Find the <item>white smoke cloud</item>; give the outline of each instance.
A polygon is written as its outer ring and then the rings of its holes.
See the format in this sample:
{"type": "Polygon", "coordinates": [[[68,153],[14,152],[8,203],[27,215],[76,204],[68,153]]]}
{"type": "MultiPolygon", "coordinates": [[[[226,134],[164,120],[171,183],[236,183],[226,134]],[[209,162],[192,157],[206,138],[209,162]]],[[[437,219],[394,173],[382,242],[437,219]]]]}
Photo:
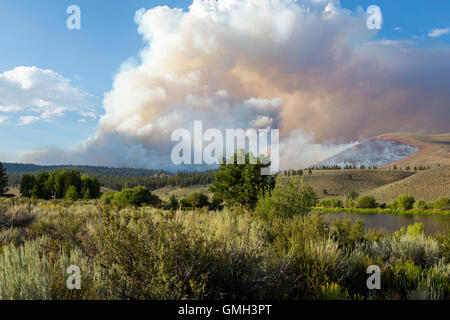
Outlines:
{"type": "Polygon", "coordinates": [[[301,129],[299,128],[294,130],[284,139],[280,142],[280,164],[282,164],[281,170],[284,170],[292,168],[305,168],[318,163],[335,155],[357,144],[357,142],[352,142],[344,144],[322,143],[316,143],[314,136],[306,133],[301,129]]]}
{"type": "Polygon", "coordinates": [[[438,128],[448,128],[448,123],[442,120],[442,113],[446,113],[448,94],[442,83],[448,76],[436,80],[432,70],[438,63],[441,69],[449,69],[448,52],[423,53],[404,49],[404,45],[393,46],[369,40],[376,34],[366,28],[366,15],[363,10],[352,12],[339,6],[339,1],[313,0],[194,0],[187,11],[161,6],[149,10],[141,9],[136,13],[135,21],[146,45],[140,54],[140,62],[136,64],[125,63],[114,79],[113,89],[105,94],[104,103],[105,114],[100,118],[97,134],[72,153],[52,150],[26,154],[25,158],[43,162],[65,162],[119,166],[175,169],[170,161],[170,151],[175,144],[169,140],[173,130],[180,128],[192,129],[195,120],[202,120],[205,128],[260,128],[268,126],[281,129],[281,168],[304,167],[326,158],[348,147],[348,143],[340,145],[322,144],[316,141],[351,141],[362,135],[369,136],[396,129],[434,130],[438,128]],[[421,93],[421,81],[427,82],[434,94],[432,102],[421,93]],[[418,80],[414,75],[417,71],[422,77],[418,80]],[[425,114],[421,109],[425,104],[428,108],[425,114]],[[441,83],[438,87],[431,87],[431,83],[441,83]]]}

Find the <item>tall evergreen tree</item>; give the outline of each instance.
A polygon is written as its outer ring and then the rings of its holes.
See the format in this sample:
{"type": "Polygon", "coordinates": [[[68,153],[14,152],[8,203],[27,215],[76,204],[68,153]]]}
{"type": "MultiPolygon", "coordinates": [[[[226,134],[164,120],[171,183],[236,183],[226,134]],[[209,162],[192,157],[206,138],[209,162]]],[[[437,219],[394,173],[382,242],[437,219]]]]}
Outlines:
{"type": "Polygon", "coordinates": [[[273,189],[276,181],[270,176],[265,176],[261,175],[261,169],[269,166],[271,164],[262,164],[259,158],[254,165],[250,158],[254,156],[250,154],[241,155],[236,152],[232,163],[227,163],[225,158],[216,174],[210,189],[216,196],[224,201],[227,206],[244,206],[252,208],[256,205],[258,195],[267,190],[273,189]],[[238,157],[246,157],[242,161],[238,161],[238,157]]]}
{"type": "Polygon", "coordinates": [[[1,162],[0,163],[0,196],[4,195],[8,190],[8,177],[6,173],[6,170],[3,166],[1,162]]]}
{"type": "Polygon", "coordinates": [[[23,197],[28,197],[29,199],[32,195],[33,189],[35,188],[36,184],[36,177],[32,174],[25,174],[22,178],[20,185],[20,192],[23,197]]]}

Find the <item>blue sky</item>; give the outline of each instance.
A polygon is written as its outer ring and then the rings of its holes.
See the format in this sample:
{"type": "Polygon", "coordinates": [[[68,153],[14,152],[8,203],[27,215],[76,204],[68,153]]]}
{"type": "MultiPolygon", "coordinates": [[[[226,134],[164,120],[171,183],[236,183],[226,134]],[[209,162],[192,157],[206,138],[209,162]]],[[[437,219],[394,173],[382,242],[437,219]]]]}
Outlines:
{"type": "MultiPolygon", "coordinates": [[[[137,58],[143,46],[143,41],[137,30],[134,18],[136,10],[161,5],[172,7],[187,8],[192,1],[96,0],[1,0],[0,5],[0,74],[22,66],[34,66],[40,69],[53,71],[69,81],[71,87],[79,89],[84,95],[87,105],[97,116],[82,116],[79,110],[69,109],[61,116],[51,116],[45,121],[32,119],[38,111],[31,109],[22,110],[17,112],[0,112],[0,156],[7,160],[17,159],[20,152],[55,147],[72,147],[84,141],[96,132],[98,117],[103,113],[102,102],[104,93],[111,89],[114,74],[118,72],[120,65],[129,58],[137,58]],[[67,17],[66,8],[73,4],[80,6],[82,13],[82,30],[68,30],[65,25],[67,17]]],[[[354,11],[359,6],[365,9],[370,5],[379,5],[382,11],[384,20],[383,27],[377,37],[382,40],[414,40],[421,46],[447,46],[450,42],[450,34],[444,34],[438,37],[427,36],[434,29],[442,29],[450,27],[450,0],[369,0],[365,1],[341,0],[341,6],[354,11]]],[[[5,104],[0,90],[0,106],[5,104]]]]}
{"type": "MultiPolygon", "coordinates": [[[[73,85],[87,91],[95,97],[91,100],[101,114],[101,103],[105,92],[111,89],[113,76],[124,61],[131,57],[137,57],[142,44],[141,36],[137,32],[137,27],[133,20],[136,10],[164,4],[178,7],[186,5],[187,1],[151,1],[119,0],[115,1],[99,0],[81,0],[77,1],[53,0],[1,0],[0,5],[0,40],[4,49],[0,51],[0,73],[13,69],[18,66],[35,66],[42,69],[51,69],[71,80],[73,85]],[[82,14],[82,30],[67,30],[66,25],[67,14],[66,8],[74,3],[81,7],[82,14]]],[[[87,138],[95,132],[96,120],[92,119],[83,123],[78,123],[74,114],[70,114],[50,123],[38,122],[25,126],[17,126],[13,121],[0,124],[0,154],[15,157],[18,152],[55,146],[75,145],[87,138]]]]}

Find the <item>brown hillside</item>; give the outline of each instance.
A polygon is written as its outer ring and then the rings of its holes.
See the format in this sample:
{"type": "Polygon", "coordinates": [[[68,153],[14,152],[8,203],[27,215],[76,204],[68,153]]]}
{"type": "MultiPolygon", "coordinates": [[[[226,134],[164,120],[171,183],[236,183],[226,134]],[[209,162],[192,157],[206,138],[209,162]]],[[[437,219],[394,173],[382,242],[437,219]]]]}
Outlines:
{"type": "Polygon", "coordinates": [[[318,194],[320,198],[329,198],[331,197],[344,199],[347,194],[351,191],[356,191],[359,193],[367,193],[379,187],[398,181],[402,180],[414,174],[412,171],[388,170],[369,170],[316,170],[312,171],[312,175],[306,174],[302,177],[305,184],[312,187],[318,194]],[[326,189],[328,194],[323,194],[323,189],[326,189]]]}
{"type": "Polygon", "coordinates": [[[427,201],[434,201],[442,196],[450,197],[450,166],[441,166],[429,170],[419,171],[415,174],[404,179],[381,186],[373,190],[366,192],[376,197],[378,201],[388,202],[396,198],[401,194],[411,194],[417,199],[421,199],[427,201]]]}

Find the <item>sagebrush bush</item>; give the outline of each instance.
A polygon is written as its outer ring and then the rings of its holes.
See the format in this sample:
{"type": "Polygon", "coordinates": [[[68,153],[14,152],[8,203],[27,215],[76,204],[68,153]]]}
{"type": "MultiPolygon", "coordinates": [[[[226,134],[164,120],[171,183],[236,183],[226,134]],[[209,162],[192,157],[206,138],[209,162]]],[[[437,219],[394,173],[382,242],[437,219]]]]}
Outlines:
{"type": "Polygon", "coordinates": [[[51,298],[51,267],[49,262],[44,255],[42,258],[39,253],[41,250],[41,244],[45,242],[45,238],[27,242],[21,247],[17,247],[13,245],[3,246],[0,252],[0,299],[5,300],[46,300],[51,298]]]}
{"type": "MultiPolygon", "coordinates": [[[[237,233],[232,237],[222,237],[225,230],[207,235],[203,232],[205,225],[200,228],[185,223],[179,215],[167,221],[164,215],[151,216],[137,211],[123,212],[119,215],[105,215],[102,219],[101,234],[96,240],[100,249],[99,255],[103,265],[107,267],[106,276],[117,298],[128,299],[248,299],[263,298],[264,289],[271,281],[270,277],[263,281],[267,266],[265,249],[262,243],[263,239],[255,239],[250,225],[244,229],[239,230],[234,223],[239,223],[242,218],[221,217],[232,224],[228,232],[237,233]]],[[[218,223],[213,226],[223,228],[218,223]]]]}

